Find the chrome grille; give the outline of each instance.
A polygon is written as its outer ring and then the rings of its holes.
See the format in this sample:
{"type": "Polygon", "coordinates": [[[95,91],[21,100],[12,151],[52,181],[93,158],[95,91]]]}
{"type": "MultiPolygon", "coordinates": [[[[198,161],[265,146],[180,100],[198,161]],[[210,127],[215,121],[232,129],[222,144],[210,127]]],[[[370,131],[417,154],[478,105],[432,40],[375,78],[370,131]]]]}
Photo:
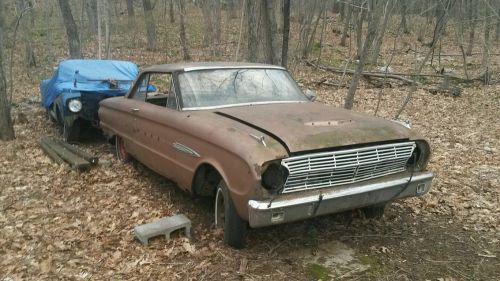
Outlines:
{"type": "Polygon", "coordinates": [[[281,161],[281,165],[287,169],[289,173],[283,189],[283,193],[321,188],[346,184],[367,180],[399,172],[405,171],[407,162],[416,146],[414,142],[388,144],[338,151],[309,154],[287,158],[281,161]]]}

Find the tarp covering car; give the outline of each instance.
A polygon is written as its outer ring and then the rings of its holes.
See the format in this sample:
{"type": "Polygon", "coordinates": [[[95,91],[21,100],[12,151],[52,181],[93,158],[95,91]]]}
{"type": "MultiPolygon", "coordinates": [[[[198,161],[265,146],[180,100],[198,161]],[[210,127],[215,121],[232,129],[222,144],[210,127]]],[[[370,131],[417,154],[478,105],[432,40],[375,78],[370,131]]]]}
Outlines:
{"type": "Polygon", "coordinates": [[[47,109],[62,92],[94,92],[104,94],[111,96],[124,95],[128,90],[139,72],[138,66],[132,62],[112,60],[67,60],[60,63],[58,67],[54,72],[52,78],[41,82],[40,87],[42,98],[42,103],[47,109]]]}

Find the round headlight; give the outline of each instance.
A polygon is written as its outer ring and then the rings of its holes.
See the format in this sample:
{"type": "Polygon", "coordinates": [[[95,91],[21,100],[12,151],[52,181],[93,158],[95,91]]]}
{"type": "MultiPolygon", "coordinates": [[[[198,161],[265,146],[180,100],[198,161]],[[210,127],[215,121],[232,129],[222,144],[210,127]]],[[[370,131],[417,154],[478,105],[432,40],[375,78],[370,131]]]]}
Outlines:
{"type": "Polygon", "coordinates": [[[268,190],[272,192],[275,192],[281,190],[285,183],[288,176],[288,173],[286,169],[280,165],[276,163],[268,166],[264,173],[262,175],[262,185],[268,190]]]}
{"type": "Polygon", "coordinates": [[[76,99],[73,99],[69,101],[68,106],[70,111],[75,113],[78,112],[82,109],[82,104],[80,100],[76,99]]]}

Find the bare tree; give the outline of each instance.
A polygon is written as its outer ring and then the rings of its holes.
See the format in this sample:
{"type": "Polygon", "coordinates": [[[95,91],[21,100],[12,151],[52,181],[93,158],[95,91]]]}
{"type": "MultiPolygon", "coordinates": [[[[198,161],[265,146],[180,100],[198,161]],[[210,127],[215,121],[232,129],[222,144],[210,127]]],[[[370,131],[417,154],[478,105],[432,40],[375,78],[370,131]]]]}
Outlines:
{"type": "Polygon", "coordinates": [[[484,5],[484,14],[485,18],[484,25],[484,35],[483,44],[482,63],[481,63],[484,74],[484,82],[486,85],[489,84],[490,77],[489,68],[489,56],[490,48],[489,48],[491,21],[492,14],[490,9],[492,6],[491,0],[485,0],[485,1],[488,5],[484,5]]]}
{"type": "Polygon", "coordinates": [[[408,34],[410,33],[410,31],[407,24],[407,19],[408,7],[407,0],[400,0],[401,6],[401,27],[403,31],[403,33],[408,34]]]}
{"type": "Polygon", "coordinates": [[[347,109],[352,109],[354,101],[354,97],[356,92],[359,80],[363,71],[365,62],[369,51],[376,36],[380,18],[384,7],[387,1],[375,0],[368,0],[367,10],[368,18],[369,18],[368,25],[368,29],[364,43],[360,54],[359,55],[359,61],[356,67],[355,73],[352,77],[350,85],[344,106],[347,109]]]}
{"type": "Polygon", "coordinates": [[[128,22],[129,28],[133,28],[135,25],[135,18],[134,1],[132,0],[126,0],[127,11],[128,17],[128,22]]]}
{"type": "Polygon", "coordinates": [[[156,33],[155,22],[153,16],[153,9],[150,0],[143,0],[143,5],[145,21],[146,25],[147,39],[147,49],[150,50],[155,50],[156,48],[156,33]]]}
{"type": "Polygon", "coordinates": [[[468,56],[472,55],[473,48],[474,42],[475,32],[477,20],[476,18],[477,16],[477,5],[476,1],[472,0],[467,0],[468,6],[468,19],[470,28],[469,31],[469,42],[466,53],[468,56]]]}
{"type": "Polygon", "coordinates": [[[23,36],[23,40],[25,47],[25,57],[26,65],[30,67],[36,67],[36,60],[33,45],[32,31],[34,27],[34,22],[33,7],[31,1],[23,0],[18,0],[17,3],[18,9],[22,14],[24,10],[25,12],[23,19],[21,20],[20,27],[23,36]]]}
{"type": "Polygon", "coordinates": [[[276,19],[276,13],[274,3],[269,0],[260,0],[256,1],[245,1],[245,17],[247,20],[247,61],[275,64],[280,64],[281,57],[280,50],[283,46],[282,37],[278,35],[278,31],[276,19]]]}
{"type": "Polygon", "coordinates": [[[170,23],[175,23],[174,9],[173,0],[168,0],[169,2],[169,13],[170,23]]]}
{"type": "MultiPolygon", "coordinates": [[[[352,3],[350,2],[346,2],[344,5],[345,12],[343,12],[347,15],[344,18],[344,20],[341,39],[340,44],[342,46],[346,46],[346,40],[347,38],[350,25],[352,12],[352,3]]],[[[352,1],[354,0],[350,0],[352,1]]]]}
{"type": "Polygon", "coordinates": [[[68,40],[70,56],[72,58],[82,58],[82,55],[78,31],[77,27],[72,14],[71,9],[69,5],[68,0],[58,0],[65,27],[68,40]]]}
{"type": "Polygon", "coordinates": [[[179,29],[179,34],[183,55],[183,59],[186,60],[190,60],[191,58],[189,52],[186,33],[185,26],[185,16],[186,12],[184,2],[183,0],[177,0],[177,2],[179,9],[179,22],[180,20],[179,29]]]}
{"type": "Polygon", "coordinates": [[[111,15],[111,9],[109,0],[103,0],[104,7],[103,11],[104,11],[105,34],[105,39],[106,53],[105,58],[109,60],[111,53],[111,15]]]}
{"type": "Polygon", "coordinates": [[[212,56],[216,56],[219,55],[219,47],[221,40],[221,5],[220,0],[202,0],[197,2],[201,10],[203,18],[205,31],[203,35],[203,46],[207,47],[211,46],[212,56]]]}
{"type": "Polygon", "coordinates": [[[281,58],[281,64],[283,67],[287,67],[288,59],[289,36],[290,30],[290,0],[284,0],[283,5],[283,34],[281,58]]]}
{"type": "Polygon", "coordinates": [[[15,138],[15,136],[12,119],[11,118],[11,103],[7,96],[7,83],[6,74],[4,70],[4,64],[3,51],[4,47],[3,44],[5,41],[5,24],[3,16],[4,4],[3,2],[0,2],[0,140],[6,141],[11,140],[15,138]]]}
{"type": "Polygon", "coordinates": [[[87,15],[89,22],[89,26],[90,34],[95,35],[97,35],[98,30],[97,7],[97,0],[85,0],[85,6],[87,15]]]}
{"type": "MultiPolygon", "coordinates": [[[[376,37],[373,46],[371,53],[371,58],[368,60],[370,64],[376,65],[378,61],[378,58],[380,54],[380,49],[383,42],[384,36],[386,32],[386,28],[388,23],[389,18],[392,16],[392,13],[394,2],[393,0],[387,0],[387,2],[383,10],[383,18],[381,26],[378,28],[376,37]]],[[[400,27],[404,29],[404,27],[402,26],[400,27]]],[[[402,23],[400,24],[403,25],[402,23]]]]}

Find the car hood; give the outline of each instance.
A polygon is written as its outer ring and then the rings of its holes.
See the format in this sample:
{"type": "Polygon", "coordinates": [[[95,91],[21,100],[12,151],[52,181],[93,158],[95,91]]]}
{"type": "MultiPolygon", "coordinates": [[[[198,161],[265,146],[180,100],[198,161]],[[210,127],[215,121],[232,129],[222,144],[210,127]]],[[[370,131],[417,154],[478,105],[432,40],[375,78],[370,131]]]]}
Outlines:
{"type": "Polygon", "coordinates": [[[330,147],[338,147],[359,144],[408,139],[416,136],[413,132],[400,124],[387,120],[348,110],[338,108],[318,103],[309,102],[305,103],[290,103],[246,106],[218,109],[214,113],[254,128],[265,134],[273,137],[285,146],[289,153],[294,153],[302,151],[315,150],[330,147]]]}

